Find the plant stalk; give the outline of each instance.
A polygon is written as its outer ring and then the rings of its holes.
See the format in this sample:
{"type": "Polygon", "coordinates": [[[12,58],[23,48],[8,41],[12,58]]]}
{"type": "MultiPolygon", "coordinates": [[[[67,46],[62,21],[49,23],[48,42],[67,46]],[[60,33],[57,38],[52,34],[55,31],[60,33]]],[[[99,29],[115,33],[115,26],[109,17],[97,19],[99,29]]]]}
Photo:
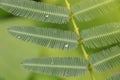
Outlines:
{"type": "MultiPolygon", "coordinates": [[[[85,47],[84,47],[82,39],[81,38],[80,43],[81,47],[84,54],[84,56],[89,65],[88,64],[88,69],[90,73],[91,78],[92,80],[96,80],[93,74],[93,69],[89,59],[89,56],[86,50],[85,51],[85,47]]],[[[66,5],[70,12],[71,12],[70,17],[74,28],[75,32],[79,37],[80,35],[79,29],[75,21],[74,16],[72,12],[71,6],[68,0],[65,0],[66,5]]]]}
{"type": "Polygon", "coordinates": [[[81,47],[84,54],[84,56],[88,63],[90,63],[89,58],[89,56],[86,51],[82,43],[81,46],[81,47]]]}
{"type": "Polygon", "coordinates": [[[75,33],[80,36],[79,28],[77,26],[73,15],[72,14],[71,6],[69,2],[67,1],[69,0],[65,0],[67,7],[71,13],[70,16],[72,23],[73,24],[75,33]]]}

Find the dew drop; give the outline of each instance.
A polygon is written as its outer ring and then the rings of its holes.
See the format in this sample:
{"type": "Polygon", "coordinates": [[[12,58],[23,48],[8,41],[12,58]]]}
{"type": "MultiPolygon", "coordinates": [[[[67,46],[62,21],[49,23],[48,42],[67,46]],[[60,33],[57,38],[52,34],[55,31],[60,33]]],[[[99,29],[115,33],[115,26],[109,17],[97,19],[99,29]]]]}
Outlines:
{"type": "Polygon", "coordinates": [[[16,38],[20,39],[22,37],[19,36],[16,38]]]}
{"type": "Polygon", "coordinates": [[[65,47],[68,48],[69,46],[70,45],[66,44],[65,47]]]}
{"type": "Polygon", "coordinates": [[[50,17],[48,16],[50,15],[45,15],[46,18],[50,17]]]}

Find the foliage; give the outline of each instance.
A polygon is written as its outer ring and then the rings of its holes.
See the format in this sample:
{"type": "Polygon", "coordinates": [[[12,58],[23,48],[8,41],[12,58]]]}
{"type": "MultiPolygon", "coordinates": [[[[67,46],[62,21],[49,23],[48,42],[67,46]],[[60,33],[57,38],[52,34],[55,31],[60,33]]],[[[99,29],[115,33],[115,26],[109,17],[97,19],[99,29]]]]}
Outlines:
{"type": "Polygon", "coordinates": [[[112,48],[101,51],[91,56],[91,62],[96,70],[100,72],[104,72],[115,67],[116,66],[120,64],[119,61],[120,63],[120,47],[119,46],[116,46],[112,47],[112,48]]]}
{"type": "Polygon", "coordinates": [[[92,48],[97,48],[106,47],[111,45],[116,44],[120,42],[120,35],[119,37],[120,31],[120,24],[118,23],[113,23],[111,24],[107,24],[103,25],[90,29],[82,31],[82,34],[83,42],[87,47],[92,48]]]}
{"type": "Polygon", "coordinates": [[[7,30],[11,33],[11,34],[17,38],[28,42],[32,42],[43,46],[45,47],[56,48],[64,50],[70,50],[76,48],[78,44],[78,41],[77,40],[79,39],[77,35],[74,33],[73,33],[66,31],[59,30],[53,29],[42,28],[26,27],[12,27],[7,30]],[[62,34],[59,34],[60,33],[62,34]]]}
{"type": "Polygon", "coordinates": [[[93,19],[99,16],[104,15],[107,13],[109,13],[110,10],[115,10],[113,9],[118,8],[119,4],[119,0],[94,0],[96,1],[90,0],[86,0],[82,2],[73,6],[72,9],[76,18],[80,21],[88,21],[93,19]]]}
{"type": "Polygon", "coordinates": [[[105,79],[108,80],[120,80],[119,76],[120,78],[120,73],[117,73],[111,76],[112,77],[105,79]]]}
{"type": "Polygon", "coordinates": [[[60,23],[60,24],[68,22],[69,18],[69,10],[68,12],[67,8],[54,6],[52,5],[41,3],[37,3],[33,1],[29,1],[23,0],[21,3],[21,0],[13,0],[15,1],[7,0],[1,0],[1,8],[13,14],[18,16],[22,16],[36,20],[44,21],[45,22],[60,23]]]}
{"type": "MultiPolygon", "coordinates": [[[[40,21],[53,23],[62,24],[69,22],[71,20],[72,23],[74,28],[75,32],[70,31],[66,31],[54,29],[33,27],[17,26],[13,26],[9,28],[8,29],[9,33],[15,37],[24,41],[31,42],[46,47],[63,50],[70,50],[74,49],[78,46],[80,45],[82,50],[85,57],[84,59],[80,59],[79,57],[63,57],[65,58],[57,57],[49,57],[35,58],[27,59],[22,62],[22,64],[24,68],[34,72],[58,76],[71,77],[81,76],[85,75],[86,72],[90,72],[91,78],[92,80],[96,80],[94,74],[93,75],[94,69],[99,72],[105,72],[110,69],[112,69],[118,65],[120,64],[120,48],[118,44],[120,43],[120,24],[118,23],[112,23],[99,26],[90,29],[84,30],[80,32],[77,24],[76,23],[75,18],[79,21],[88,21],[100,16],[108,13],[116,8],[119,8],[120,1],[118,0],[99,0],[91,1],[93,0],[87,1],[87,0],[75,5],[71,6],[68,0],[65,0],[67,7],[60,7],[48,4],[42,3],[38,3],[33,1],[19,0],[0,0],[0,8],[13,14],[17,16],[19,16],[26,17],[31,19],[40,21]],[[86,48],[92,48],[96,49],[100,48],[101,50],[95,54],[91,56],[89,56],[89,52],[86,51],[86,48]]],[[[119,78],[118,75],[113,75],[112,77],[107,79],[108,80],[115,80],[119,78]]]]}
{"type": "Polygon", "coordinates": [[[27,69],[35,72],[47,74],[50,74],[59,76],[70,77],[79,76],[83,75],[88,71],[86,67],[87,66],[87,62],[83,59],[68,57],[63,58],[57,57],[52,58],[54,57],[45,57],[43,58],[34,58],[26,60],[21,64],[27,69]]]}

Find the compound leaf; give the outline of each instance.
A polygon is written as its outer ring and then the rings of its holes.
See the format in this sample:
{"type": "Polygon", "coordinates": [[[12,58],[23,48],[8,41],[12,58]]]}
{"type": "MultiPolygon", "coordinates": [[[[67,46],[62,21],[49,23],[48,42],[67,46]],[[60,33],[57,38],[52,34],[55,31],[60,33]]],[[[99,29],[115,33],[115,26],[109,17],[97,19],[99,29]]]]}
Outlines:
{"type": "Polygon", "coordinates": [[[120,65],[120,47],[118,46],[114,46],[116,47],[113,47],[109,49],[101,51],[91,56],[91,62],[93,65],[93,66],[95,69],[96,70],[100,72],[104,72],[115,67],[115,66],[120,65]]]}
{"type": "Polygon", "coordinates": [[[36,20],[41,21],[47,22],[56,23],[62,24],[68,22],[69,20],[69,13],[68,9],[64,7],[60,7],[48,4],[35,2],[34,1],[24,0],[0,0],[0,8],[4,9],[4,10],[9,12],[17,16],[20,16],[36,20]]]}
{"type": "Polygon", "coordinates": [[[28,59],[22,62],[22,64],[24,68],[34,72],[45,74],[53,75],[57,76],[70,77],[80,76],[84,75],[87,71],[87,65],[86,60],[77,58],[67,57],[61,58],[63,57],[45,57],[41,58],[36,58],[28,59]]]}
{"type": "Polygon", "coordinates": [[[112,24],[107,24],[99,26],[95,28],[90,29],[82,31],[82,34],[83,42],[85,45],[86,46],[90,48],[98,48],[105,47],[111,45],[116,44],[120,42],[120,23],[110,23],[112,24]]]}
{"type": "Polygon", "coordinates": [[[116,8],[118,8],[120,4],[119,0],[86,0],[82,2],[73,6],[72,8],[74,15],[77,19],[77,20],[82,21],[88,21],[93,19],[99,16],[104,15],[108,13],[116,8]]]}
{"type": "Polygon", "coordinates": [[[78,44],[78,40],[79,38],[75,33],[67,31],[52,29],[45,28],[33,27],[21,27],[15,26],[17,27],[12,27],[8,28],[8,30],[10,33],[12,35],[17,38],[27,42],[30,42],[38,44],[45,47],[54,48],[65,50],[70,50],[76,48],[78,44]]]}

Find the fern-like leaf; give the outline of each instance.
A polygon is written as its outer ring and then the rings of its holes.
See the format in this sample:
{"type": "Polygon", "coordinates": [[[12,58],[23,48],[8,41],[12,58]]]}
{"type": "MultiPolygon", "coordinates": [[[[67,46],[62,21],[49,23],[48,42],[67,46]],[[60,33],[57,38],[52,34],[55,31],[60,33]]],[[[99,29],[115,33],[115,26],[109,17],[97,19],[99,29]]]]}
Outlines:
{"type": "Polygon", "coordinates": [[[68,9],[64,7],[60,7],[48,4],[35,2],[34,1],[22,0],[0,0],[0,5],[3,10],[4,8],[4,10],[9,12],[17,16],[20,16],[32,19],[41,21],[54,23],[58,23],[60,24],[65,23],[69,21],[69,13],[68,9]]]}
{"type": "Polygon", "coordinates": [[[66,57],[62,58],[58,57],[52,57],[54,58],[50,57],[46,57],[42,58],[38,58],[28,59],[22,62],[22,64],[24,68],[34,72],[45,74],[53,75],[58,76],[71,77],[80,76],[84,75],[87,71],[87,66],[86,68],[87,64],[86,61],[83,59],[76,58],[66,57]]]}
{"type": "Polygon", "coordinates": [[[82,31],[82,34],[83,42],[85,45],[86,46],[90,48],[98,48],[105,47],[111,45],[116,44],[120,42],[120,24],[118,23],[113,23],[111,24],[104,24],[106,25],[99,26],[95,28],[90,29],[82,31]]]}
{"type": "Polygon", "coordinates": [[[120,73],[117,73],[108,78],[105,80],[120,80],[120,73]]]}
{"type": "Polygon", "coordinates": [[[70,50],[76,48],[78,44],[78,41],[77,41],[79,38],[75,33],[67,31],[52,29],[45,28],[31,27],[12,27],[8,28],[8,30],[9,31],[11,35],[15,36],[15,37],[24,41],[35,43],[45,47],[54,48],[56,48],[64,50],[70,50]]]}
{"type": "Polygon", "coordinates": [[[109,49],[101,51],[97,53],[92,56],[91,57],[91,62],[93,65],[93,66],[95,69],[96,70],[100,72],[103,72],[113,68],[118,65],[120,64],[120,47],[118,46],[114,46],[116,47],[113,47],[109,49]]]}
{"type": "Polygon", "coordinates": [[[73,6],[72,9],[75,16],[79,21],[88,21],[93,19],[99,16],[104,15],[108,13],[116,8],[118,8],[120,4],[119,0],[86,0],[82,2],[73,6]]]}

